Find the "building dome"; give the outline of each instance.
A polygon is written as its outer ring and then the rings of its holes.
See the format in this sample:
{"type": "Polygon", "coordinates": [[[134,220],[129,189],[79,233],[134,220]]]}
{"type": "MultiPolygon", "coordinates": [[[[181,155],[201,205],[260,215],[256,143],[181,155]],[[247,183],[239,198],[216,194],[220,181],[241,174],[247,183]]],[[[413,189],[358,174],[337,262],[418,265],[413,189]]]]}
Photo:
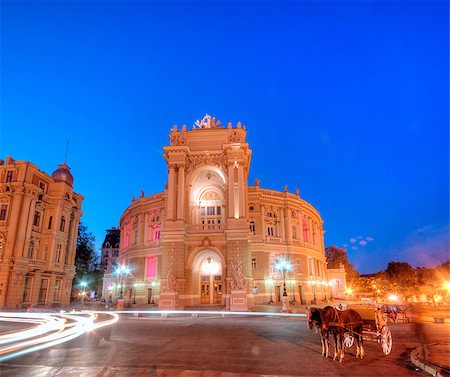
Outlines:
{"type": "Polygon", "coordinates": [[[58,164],[58,169],[53,172],[52,174],[52,178],[53,178],[55,182],[64,182],[71,186],[73,185],[74,179],[71,173],[70,172],[70,167],[65,163],[63,164],[58,164]]]}

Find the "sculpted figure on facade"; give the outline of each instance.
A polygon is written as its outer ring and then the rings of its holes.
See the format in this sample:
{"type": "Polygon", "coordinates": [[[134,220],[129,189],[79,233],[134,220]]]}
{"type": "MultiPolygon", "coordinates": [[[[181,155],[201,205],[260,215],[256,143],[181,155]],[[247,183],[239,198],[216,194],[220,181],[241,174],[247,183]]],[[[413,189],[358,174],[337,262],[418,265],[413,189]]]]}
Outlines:
{"type": "Polygon", "coordinates": [[[231,262],[232,272],[232,276],[233,278],[231,282],[231,289],[234,290],[243,290],[245,289],[247,285],[247,281],[242,271],[242,262],[243,261],[239,260],[236,262],[231,262]]]}
{"type": "Polygon", "coordinates": [[[222,170],[222,172],[225,172],[226,160],[226,156],[223,154],[189,154],[188,157],[189,165],[187,169],[187,172],[193,171],[198,167],[202,165],[212,165],[216,166],[222,170]]]}
{"type": "Polygon", "coordinates": [[[216,118],[211,116],[208,114],[206,114],[202,120],[198,120],[193,124],[199,128],[217,128],[221,125],[221,121],[219,120],[216,121],[216,118]]]}
{"type": "Polygon", "coordinates": [[[176,281],[176,277],[172,266],[169,266],[167,270],[167,277],[164,285],[162,288],[162,293],[169,292],[177,292],[179,287],[178,286],[178,282],[176,281]]]}

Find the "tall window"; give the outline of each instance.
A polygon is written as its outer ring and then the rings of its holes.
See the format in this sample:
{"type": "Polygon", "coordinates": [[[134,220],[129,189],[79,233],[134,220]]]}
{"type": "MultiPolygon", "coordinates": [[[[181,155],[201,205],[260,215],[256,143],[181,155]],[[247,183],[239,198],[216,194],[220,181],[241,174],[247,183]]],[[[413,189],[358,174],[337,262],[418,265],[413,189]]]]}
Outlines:
{"type": "Polygon", "coordinates": [[[27,303],[31,301],[31,296],[32,278],[30,277],[26,277],[24,283],[24,289],[22,302],[27,303]]]}
{"type": "Polygon", "coordinates": [[[45,303],[47,296],[48,282],[49,280],[45,278],[43,278],[42,280],[41,278],[40,286],[39,290],[38,303],[45,303]]]}
{"type": "Polygon", "coordinates": [[[8,207],[8,205],[4,204],[2,206],[1,204],[0,211],[0,221],[2,221],[6,220],[7,211],[8,207]]]}
{"type": "Polygon", "coordinates": [[[309,257],[308,260],[308,272],[310,276],[315,277],[316,273],[315,275],[314,260],[312,257],[309,257]]]}
{"type": "Polygon", "coordinates": [[[63,216],[61,217],[60,226],[60,231],[64,232],[65,230],[65,217],[63,216]]]}
{"type": "Polygon", "coordinates": [[[58,278],[55,282],[55,287],[53,301],[56,301],[54,302],[60,301],[61,291],[61,285],[62,281],[59,279],[58,278]]]}
{"type": "Polygon", "coordinates": [[[33,259],[34,249],[34,242],[32,239],[29,244],[28,253],[28,259],[33,259]]]}
{"type": "Polygon", "coordinates": [[[292,237],[295,241],[297,238],[297,228],[298,227],[294,226],[292,228],[292,237]]]}
{"type": "Polygon", "coordinates": [[[52,226],[52,222],[53,218],[51,215],[49,218],[48,229],[51,229],[52,226]]]}
{"type": "Polygon", "coordinates": [[[252,257],[252,269],[256,269],[257,267],[256,257],[252,257]]]}
{"type": "Polygon", "coordinates": [[[301,270],[301,263],[299,259],[297,259],[294,267],[295,273],[299,273],[303,272],[301,270]]]}
{"type": "Polygon", "coordinates": [[[159,225],[152,226],[151,231],[151,240],[159,240],[160,238],[160,225],[158,224],[159,225]]]}
{"type": "Polygon", "coordinates": [[[11,182],[12,180],[13,175],[13,171],[7,171],[6,178],[6,182],[11,182]]]}
{"type": "Polygon", "coordinates": [[[309,229],[308,224],[306,219],[303,219],[303,238],[304,242],[310,242],[309,237],[309,229]]]}
{"type": "Polygon", "coordinates": [[[204,225],[210,225],[221,224],[221,207],[219,206],[204,206],[206,207],[201,207],[201,224],[204,225]]]}
{"type": "Polygon", "coordinates": [[[250,233],[255,234],[255,223],[254,221],[250,221],[250,228],[249,226],[250,233]]]}
{"type": "Polygon", "coordinates": [[[273,226],[268,226],[267,231],[268,229],[268,236],[274,236],[274,230],[273,226]]]}
{"type": "Polygon", "coordinates": [[[41,212],[37,210],[36,210],[34,214],[33,225],[39,227],[40,225],[41,216],[41,212]]]}
{"type": "Polygon", "coordinates": [[[61,258],[62,246],[61,244],[57,244],[56,252],[55,257],[55,261],[58,265],[60,262],[61,258]]]}

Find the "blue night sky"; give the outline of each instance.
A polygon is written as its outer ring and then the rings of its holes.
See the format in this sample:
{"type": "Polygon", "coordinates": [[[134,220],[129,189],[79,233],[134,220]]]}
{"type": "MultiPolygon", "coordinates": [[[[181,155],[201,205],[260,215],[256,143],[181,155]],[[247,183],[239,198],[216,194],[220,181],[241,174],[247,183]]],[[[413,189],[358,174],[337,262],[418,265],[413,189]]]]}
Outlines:
{"type": "Polygon", "coordinates": [[[324,219],[325,245],[346,246],[350,260],[361,274],[383,270],[389,261],[406,261],[415,266],[433,266],[449,259],[449,8],[447,0],[437,1],[220,2],[80,1],[1,1],[1,105],[0,156],[31,161],[49,174],[64,160],[66,140],[71,139],[67,161],[75,178],[75,190],[85,196],[82,221],[94,232],[99,248],[108,227],[117,226],[123,210],[130,204],[132,195],[162,192],[168,174],[161,147],[169,144],[168,133],[173,124],[192,126],[193,122],[208,113],[225,123],[241,121],[246,127],[253,154],[249,183],[261,178],[261,187],[282,191],[285,183],[292,193],[298,186],[302,197],[318,209],[324,219]]]}

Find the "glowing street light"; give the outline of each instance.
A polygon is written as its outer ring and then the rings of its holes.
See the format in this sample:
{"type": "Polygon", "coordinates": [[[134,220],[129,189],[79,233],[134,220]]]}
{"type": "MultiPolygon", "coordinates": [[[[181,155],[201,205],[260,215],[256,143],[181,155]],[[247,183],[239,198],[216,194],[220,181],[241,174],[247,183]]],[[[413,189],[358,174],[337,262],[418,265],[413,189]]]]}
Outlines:
{"type": "Polygon", "coordinates": [[[82,299],[82,307],[84,307],[84,302],[86,294],[86,288],[88,284],[84,281],[83,281],[79,284],[82,289],[83,289],[81,293],[82,299]]]}
{"type": "Polygon", "coordinates": [[[123,287],[124,275],[126,275],[126,276],[130,273],[130,269],[125,265],[120,265],[117,269],[116,267],[115,273],[119,278],[120,285],[119,283],[118,288],[120,288],[119,297],[119,299],[123,299],[123,287]]]}
{"type": "Polygon", "coordinates": [[[283,274],[283,289],[282,306],[282,310],[283,312],[287,312],[289,310],[287,293],[286,288],[286,271],[291,271],[292,269],[292,264],[287,260],[281,257],[275,265],[276,270],[281,271],[283,274]]]}

